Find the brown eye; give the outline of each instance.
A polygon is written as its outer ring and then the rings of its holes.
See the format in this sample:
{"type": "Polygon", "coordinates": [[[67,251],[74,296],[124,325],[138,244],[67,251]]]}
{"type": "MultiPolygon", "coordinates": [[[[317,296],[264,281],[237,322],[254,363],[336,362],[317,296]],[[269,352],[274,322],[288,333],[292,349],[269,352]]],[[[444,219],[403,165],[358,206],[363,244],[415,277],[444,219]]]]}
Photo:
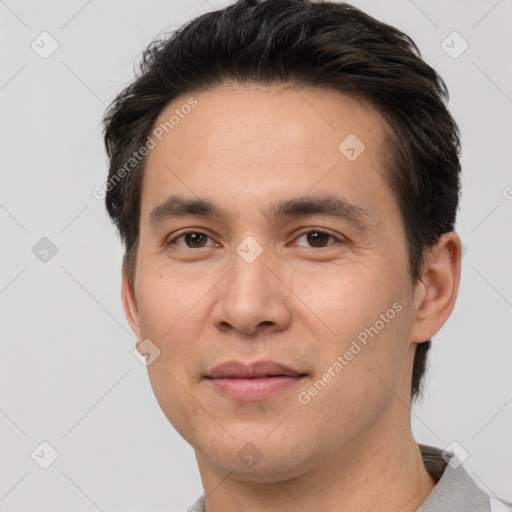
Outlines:
{"type": "Polygon", "coordinates": [[[189,233],[185,234],[185,242],[187,246],[193,248],[202,247],[205,245],[207,238],[206,236],[200,233],[189,233]]]}
{"type": "MultiPolygon", "coordinates": [[[[330,245],[336,241],[336,239],[334,236],[324,232],[316,230],[313,230],[303,234],[298,237],[298,241],[305,238],[306,246],[317,248],[321,248],[330,245]],[[328,243],[331,238],[334,242],[328,243]]],[[[304,246],[304,244],[298,243],[299,246],[304,246]]]]}
{"type": "Polygon", "coordinates": [[[180,247],[189,248],[193,249],[207,247],[208,242],[211,238],[206,235],[199,232],[186,232],[188,233],[183,233],[171,241],[170,244],[174,244],[180,247]]]}
{"type": "Polygon", "coordinates": [[[330,237],[324,233],[318,232],[312,232],[307,234],[307,237],[308,243],[314,247],[323,247],[328,241],[330,237]]]}

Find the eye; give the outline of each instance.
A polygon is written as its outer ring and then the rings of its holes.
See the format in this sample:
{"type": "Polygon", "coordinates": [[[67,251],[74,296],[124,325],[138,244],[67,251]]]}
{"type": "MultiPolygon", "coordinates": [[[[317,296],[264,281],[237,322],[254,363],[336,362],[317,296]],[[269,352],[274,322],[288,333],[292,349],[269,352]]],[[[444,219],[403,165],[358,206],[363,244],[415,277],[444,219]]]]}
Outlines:
{"type": "Polygon", "coordinates": [[[193,249],[201,248],[210,246],[215,244],[211,238],[205,234],[200,232],[190,231],[181,234],[168,242],[168,245],[176,245],[180,247],[188,248],[193,249]],[[208,240],[211,242],[210,245],[207,245],[208,240]],[[182,243],[178,243],[181,239],[182,243]]]}
{"type": "Polygon", "coordinates": [[[334,243],[339,240],[334,236],[328,233],[321,230],[315,229],[302,234],[296,239],[298,245],[304,247],[309,245],[302,245],[297,241],[305,239],[306,244],[310,244],[309,247],[320,248],[325,247],[334,243]],[[330,238],[335,242],[328,243],[330,238]]]}

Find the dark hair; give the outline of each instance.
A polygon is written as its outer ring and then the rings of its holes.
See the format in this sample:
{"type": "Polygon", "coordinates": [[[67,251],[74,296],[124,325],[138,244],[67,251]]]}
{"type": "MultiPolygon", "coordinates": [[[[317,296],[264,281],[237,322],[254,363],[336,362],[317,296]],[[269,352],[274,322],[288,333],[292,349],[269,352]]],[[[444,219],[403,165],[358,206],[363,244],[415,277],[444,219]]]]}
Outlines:
{"type": "MultiPolygon", "coordinates": [[[[140,157],[140,149],[146,145],[157,118],[167,104],[180,95],[203,91],[226,83],[276,85],[322,88],[339,91],[365,100],[374,107],[382,118],[388,142],[383,158],[386,170],[385,179],[396,197],[403,219],[410,265],[409,272],[414,285],[419,280],[425,250],[434,245],[442,234],[454,230],[460,188],[459,129],[444,105],[448,98],[447,86],[434,70],[423,61],[416,45],[407,35],[348,4],[305,0],[241,0],[225,8],[199,16],[169,35],[156,40],[144,51],[138,77],[116,97],[108,109],[104,119],[106,149],[110,162],[106,193],[106,206],[125,246],[124,263],[133,286],[138,246],[141,186],[145,158],[140,157]]],[[[431,340],[417,344],[413,368],[411,395],[415,399],[420,393],[420,385],[431,340]]]]}

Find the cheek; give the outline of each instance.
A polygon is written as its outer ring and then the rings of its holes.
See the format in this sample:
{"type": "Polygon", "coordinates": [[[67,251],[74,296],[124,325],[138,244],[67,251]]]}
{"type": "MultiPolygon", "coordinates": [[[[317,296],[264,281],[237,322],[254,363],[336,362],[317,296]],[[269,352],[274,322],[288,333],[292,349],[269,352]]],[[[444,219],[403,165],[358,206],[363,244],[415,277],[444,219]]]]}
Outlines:
{"type": "MultiPolygon", "coordinates": [[[[334,439],[341,445],[349,445],[357,435],[372,428],[393,404],[400,392],[399,388],[406,360],[405,344],[401,342],[406,332],[404,320],[399,317],[403,310],[379,331],[355,329],[351,332],[358,332],[353,336],[339,335],[336,342],[324,349],[322,370],[301,390],[299,410],[303,419],[308,422],[308,429],[312,432],[317,431],[323,433],[318,437],[334,439]],[[366,335],[358,338],[359,333],[366,335]],[[364,339],[365,343],[359,340],[364,339]]],[[[319,439],[317,449],[322,451],[322,443],[319,439]]],[[[369,327],[374,327],[375,321],[369,327]]]]}
{"type": "Polygon", "coordinates": [[[200,320],[201,312],[201,303],[197,303],[199,298],[178,283],[162,279],[158,275],[156,279],[146,279],[140,296],[139,311],[142,336],[153,341],[160,351],[159,355],[147,368],[151,386],[162,411],[178,433],[188,440],[193,436],[194,418],[200,417],[202,413],[192,395],[190,376],[190,368],[197,358],[197,347],[193,340],[198,340],[200,325],[205,322],[200,320]]]}
{"type": "MultiPolygon", "coordinates": [[[[352,339],[379,320],[380,315],[388,311],[403,293],[397,280],[391,280],[385,277],[382,269],[360,263],[356,265],[338,265],[326,270],[315,272],[313,276],[302,274],[288,276],[289,282],[297,283],[292,287],[299,300],[297,302],[299,314],[303,315],[302,321],[310,323],[321,321],[329,337],[345,342],[352,339]]],[[[389,316],[394,316],[395,311],[391,311],[389,316]]]]}
{"type": "Polygon", "coordinates": [[[149,339],[158,347],[159,355],[148,368],[151,383],[160,405],[165,399],[173,410],[174,404],[181,403],[184,387],[189,388],[188,375],[189,364],[194,364],[194,359],[197,348],[192,340],[198,340],[201,327],[204,323],[202,306],[199,300],[203,294],[195,287],[188,287],[179,282],[160,277],[160,273],[156,272],[151,276],[147,274],[142,277],[144,285],[140,288],[137,299],[139,311],[139,320],[143,339],[149,339]]]}
{"type": "Polygon", "coordinates": [[[379,411],[391,393],[383,382],[393,388],[400,378],[404,366],[408,344],[408,330],[410,326],[410,313],[404,300],[404,291],[399,280],[379,277],[385,274],[361,269],[350,273],[337,272],[337,276],[317,280],[315,286],[305,285],[297,288],[297,294],[316,315],[311,315],[308,308],[302,307],[304,315],[302,322],[321,326],[315,330],[320,363],[311,388],[302,390],[306,392],[305,401],[310,400],[308,407],[317,408],[319,415],[325,406],[327,415],[332,414],[332,421],[339,423],[354,415],[361,417],[369,414],[371,403],[374,411],[379,411]],[[347,416],[338,416],[339,407],[346,412],[347,416]],[[327,335],[318,335],[321,328],[327,335]]]}
{"type": "Polygon", "coordinates": [[[179,271],[170,272],[164,268],[154,269],[147,267],[144,272],[140,274],[140,280],[142,284],[138,290],[137,299],[141,325],[148,337],[154,336],[158,340],[165,343],[167,339],[175,337],[184,327],[194,323],[201,305],[200,300],[207,289],[207,283],[194,281],[190,282],[174,277],[179,275],[179,271]]]}

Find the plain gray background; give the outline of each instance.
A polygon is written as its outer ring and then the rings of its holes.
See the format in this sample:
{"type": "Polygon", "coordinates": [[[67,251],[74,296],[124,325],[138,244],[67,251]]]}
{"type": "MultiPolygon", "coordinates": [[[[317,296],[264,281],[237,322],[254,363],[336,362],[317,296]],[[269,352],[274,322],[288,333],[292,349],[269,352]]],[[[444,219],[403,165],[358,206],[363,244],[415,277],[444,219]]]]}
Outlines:
{"type": "MultiPolygon", "coordinates": [[[[0,91],[2,132],[0,218],[3,240],[1,257],[0,300],[2,327],[0,422],[1,436],[0,510],[4,512],[76,511],[185,511],[202,492],[193,450],[178,436],[161,411],[152,392],[145,367],[133,355],[135,340],[124,317],[120,299],[120,272],[121,248],[104,210],[104,203],[93,197],[92,190],[104,183],[107,171],[100,122],[106,106],[133,75],[133,67],[145,46],[159,33],[176,28],[196,15],[228,4],[214,0],[190,2],[150,0],[129,3],[118,0],[26,1],[0,0],[2,64],[0,91]],[[51,451],[42,441],[49,442],[59,457],[45,470],[39,464],[50,461],[51,451]],[[40,54],[51,50],[55,40],[59,46],[51,56],[40,54]]],[[[467,250],[462,261],[462,281],[455,311],[434,342],[424,401],[413,409],[412,423],[417,440],[443,448],[454,442],[469,454],[464,466],[480,487],[490,494],[512,501],[512,343],[512,229],[511,119],[512,105],[511,31],[512,5],[511,0],[459,1],[373,1],[352,2],[368,13],[405,31],[416,41],[425,58],[446,79],[451,95],[449,106],[462,131],[463,194],[457,228],[467,250]]]]}

